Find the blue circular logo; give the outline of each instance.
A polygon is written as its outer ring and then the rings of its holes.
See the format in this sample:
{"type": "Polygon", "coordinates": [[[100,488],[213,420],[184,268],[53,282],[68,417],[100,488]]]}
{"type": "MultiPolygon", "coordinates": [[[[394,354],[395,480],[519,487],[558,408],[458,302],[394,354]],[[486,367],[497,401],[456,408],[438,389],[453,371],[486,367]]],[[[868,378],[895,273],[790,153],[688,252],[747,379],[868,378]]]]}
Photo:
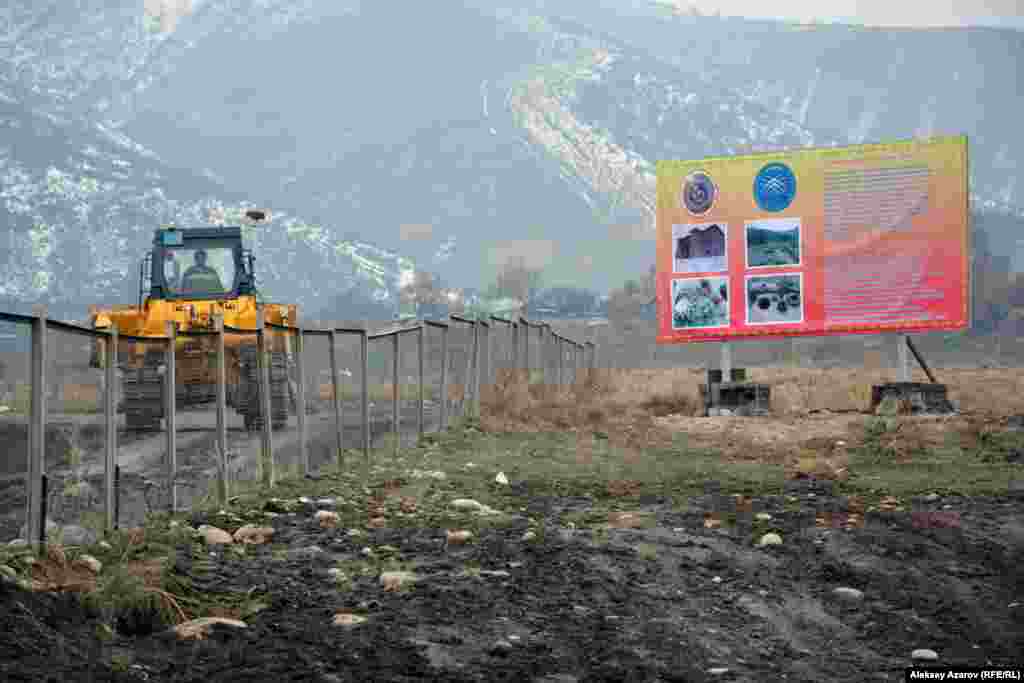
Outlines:
{"type": "Polygon", "coordinates": [[[771,212],[779,212],[790,206],[796,194],[796,179],[794,174],[788,166],[780,162],[772,162],[763,167],[759,172],[754,181],[754,196],[759,207],[763,210],[771,212]]]}

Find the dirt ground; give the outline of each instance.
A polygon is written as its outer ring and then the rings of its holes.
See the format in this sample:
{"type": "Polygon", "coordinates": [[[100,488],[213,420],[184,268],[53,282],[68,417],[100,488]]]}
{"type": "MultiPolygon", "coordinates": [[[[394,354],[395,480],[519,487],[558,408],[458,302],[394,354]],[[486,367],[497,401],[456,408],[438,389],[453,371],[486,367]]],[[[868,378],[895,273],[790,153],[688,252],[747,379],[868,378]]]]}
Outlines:
{"type": "MultiPolygon", "coordinates": [[[[961,414],[878,421],[858,408],[859,387],[872,378],[855,373],[830,383],[778,370],[777,386],[792,385],[791,402],[776,404],[777,418],[695,418],[694,370],[640,372],[609,378],[601,392],[549,399],[526,390],[497,390],[488,396],[480,429],[486,434],[559,431],[613,444],[634,462],[681,439],[694,452],[714,449],[723,463],[777,466],[784,475],[781,490],[748,494],[710,474],[683,499],[665,494],[655,470],[644,484],[615,479],[623,491],[600,493],[528,476],[529,449],[509,457],[508,484],[496,485],[491,469],[468,492],[505,513],[484,525],[472,514],[427,516],[466,495],[465,478],[416,484],[420,511],[409,514],[383,468],[363,483],[332,473],[288,484],[281,503],[238,501],[225,512],[197,511],[183,519],[191,529],[210,524],[231,532],[250,521],[274,527],[273,542],[241,550],[180,541],[168,555],[167,566],[191,618],[187,594],[231,606],[202,615],[243,619],[246,627],[216,626],[204,641],[181,641],[154,612],[115,613],[115,631],[103,632],[112,615],[89,610],[61,594],[29,592],[0,580],[0,679],[14,681],[538,681],[901,681],[915,649],[933,650],[940,665],[1024,666],[1024,463],[1011,447],[992,450],[1014,483],[984,495],[962,494],[954,471],[922,472],[922,490],[890,499],[881,480],[878,494],[849,495],[848,468],[863,473],[864,448],[880,448],[890,469],[921,467],[914,458],[974,438],[961,452],[1021,436],[1021,371],[963,371],[953,393],[961,414]],[[409,583],[397,591],[382,583],[382,571],[409,570],[409,583]],[[321,528],[313,514],[319,509],[338,511],[343,521],[335,528],[321,528]],[[470,528],[476,535],[463,545],[447,539],[450,528],[470,528]],[[779,544],[761,545],[768,533],[778,534],[779,544]],[[937,476],[955,483],[928,489],[937,476]],[[385,511],[390,524],[371,522],[385,511]]],[[[475,462],[488,462],[485,444],[472,441],[459,452],[475,462]]],[[[450,472],[470,466],[443,455],[429,463],[450,472]]],[[[427,467],[429,450],[404,455],[405,466],[427,467]]]]}
{"type": "Polygon", "coordinates": [[[256,547],[243,558],[220,550],[198,559],[179,552],[177,569],[211,592],[253,592],[267,598],[263,609],[246,620],[247,628],[221,627],[203,642],[181,642],[163,632],[120,634],[101,646],[95,637],[96,620],[59,595],[26,593],[9,587],[0,589],[0,672],[5,680],[316,681],[817,681],[897,681],[915,648],[934,649],[944,665],[1019,664],[1024,647],[1024,574],[1024,501],[941,498],[907,512],[867,514],[862,528],[817,527],[815,510],[844,509],[842,500],[794,485],[802,509],[795,510],[781,497],[756,500],[753,509],[773,515],[772,526],[784,539],[782,545],[759,548],[750,543],[751,515],[731,529],[706,527],[706,513],[724,510],[736,501],[712,493],[696,498],[684,513],[652,500],[635,508],[657,521],[650,529],[612,529],[605,540],[554,523],[565,510],[585,511],[589,500],[557,500],[520,493],[525,513],[506,526],[482,532],[474,544],[444,548],[444,530],[377,529],[353,538],[343,529],[321,530],[310,520],[311,509],[273,519],[276,553],[268,546],[256,547]],[[326,573],[334,564],[360,557],[362,548],[386,546],[415,561],[418,580],[404,591],[388,592],[374,574],[357,576],[348,591],[340,591],[326,573]],[[548,520],[539,540],[523,541],[528,515],[548,520]],[[367,619],[354,627],[331,624],[337,612],[351,612],[367,619]],[[833,592],[841,586],[863,591],[859,599],[843,599],[833,592]],[[941,523],[944,508],[955,511],[955,524],[941,523]]]}

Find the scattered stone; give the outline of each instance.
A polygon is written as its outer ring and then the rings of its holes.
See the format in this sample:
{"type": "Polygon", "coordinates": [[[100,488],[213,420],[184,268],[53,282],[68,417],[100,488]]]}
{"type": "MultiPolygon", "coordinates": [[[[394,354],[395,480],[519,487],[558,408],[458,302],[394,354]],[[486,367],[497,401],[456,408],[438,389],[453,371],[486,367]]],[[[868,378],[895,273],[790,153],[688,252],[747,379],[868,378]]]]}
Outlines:
{"type": "Polygon", "coordinates": [[[262,544],[268,542],[276,531],[271,527],[258,527],[254,525],[246,525],[239,528],[234,535],[234,541],[245,544],[262,544]]]}
{"type": "Polygon", "coordinates": [[[323,508],[326,507],[334,507],[337,503],[336,499],[330,498],[324,498],[317,500],[315,504],[319,507],[323,508]]]}
{"type": "Polygon", "coordinates": [[[911,658],[916,661],[937,661],[939,657],[937,653],[933,650],[927,649],[916,649],[911,654],[911,658]]]}
{"type": "Polygon", "coordinates": [[[940,495],[936,493],[932,493],[926,496],[925,496],[923,500],[930,503],[940,500],[940,495]]]}
{"type": "Polygon", "coordinates": [[[368,557],[373,555],[374,553],[373,549],[369,547],[363,547],[361,550],[361,554],[368,557]]]}
{"type": "Polygon", "coordinates": [[[324,552],[319,546],[314,545],[303,548],[294,549],[290,551],[291,555],[299,557],[312,557],[320,554],[324,552]]]}
{"type": "Polygon", "coordinates": [[[472,532],[467,530],[446,530],[446,542],[451,545],[461,545],[470,540],[473,536],[472,532]]]}
{"type": "Polygon", "coordinates": [[[502,570],[480,570],[480,575],[485,576],[489,576],[499,578],[510,578],[511,574],[509,572],[502,570]]]}
{"type": "Polygon", "coordinates": [[[179,638],[186,640],[203,640],[209,633],[210,627],[216,624],[221,624],[238,628],[246,628],[247,624],[242,621],[233,619],[217,617],[206,617],[185,622],[175,627],[174,630],[179,638]]]}
{"type": "Polygon", "coordinates": [[[263,507],[264,511],[282,514],[292,512],[292,505],[286,501],[278,498],[272,498],[265,502],[263,507]]]}
{"type": "Polygon", "coordinates": [[[97,533],[78,525],[68,525],[61,528],[61,537],[62,545],[67,546],[85,546],[94,544],[98,539],[97,533]]]}
{"type": "Polygon", "coordinates": [[[451,506],[456,509],[462,511],[479,511],[485,507],[484,505],[473,499],[456,499],[451,502],[451,506]]]}
{"type": "Polygon", "coordinates": [[[343,581],[346,577],[345,573],[339,568],[330,568],[327,572],[329,578],[335,581],[343,581]]]}
{"type": "Polygon", "coordinates": [[[499,472],[495,478],[496,483],[503,485],[508,485],[509,481],[506,476],[503,472],[499,472]]]}
{"type": "Polygon", "coordinates": [[[386,592],[393,592],[416,581],[416,576],[411,572],[395,571],[393,572],[383,572],[380,577],[380,583],[386,592]]]}
{"type": "Polygon", "coordinates": [[[103,566],[101,562],[96,558],[90,555],[82,555],[75,562],[89,569],[93,573],[98,575],[101,571],[103,566]]]}
{"type": "Polygon", "coordinates": [[[723,579],[719,576],[715,576],[711,579],[712,583],[718,584],[722,583],[723,579]]]}
{"type": "Polygon", "coordinates": [[[513,644],[506,640],[498,640],[490,649],[491,655],[504,656],[510,653],[514,648],[513,644]]]}
{"type": "Polygon", "coordinates": [[[447,478],[445,473],[442,471],[422,471],[414,468],[410,473],[410,476],[414,479],[420,479],[429,478],[437,480],[444,480],[447,478]]]}
{"type": "Polygon", "coordinates": [[[860,602],[863,598],[863,592],[857,589],[848,587],[838,587],[833,590],[833,594],[840,599],[849,602],[860,602]]]}
{"type": "Polygon", "coordinates": [[[350,537],[355,537],[363,535],[365,533],[361,530],[357,529],[347,529],[346,535],[350,537]]]}
{"type": "Polygon", "coordinates": [[[726,667],[716,667],[708,670],[708,674],[716,676],[727,674],[731,670],[726,667]]]}
{"type": "Polygon", "coordinates": [[[105,550],[110,550],[112,549],[112,545],[108,542],[104,540],[101,540],[97,545],[101,548],[105,550]]]}
{"type": "Polygon", "coordinates": [[[303,496],[298,499],[299,503],[303,505],[312,505],[314,501],[310,498],[305,496],[303,496]]]}
{"type": "Polygon", "coordinates": [[[199,527],[198,531],[207,545],[216,545],[229,544],[233,543],[233,538],[229,533],[221,529],[208,525],[203,525],[199,527]]]}
{"type": "Polygon", "coordinates": [[[942,506],[942,509],[947,510],[952,509],[954,506],[950,504],[946,504],[942,506]]]}
{"type": "Polygon", "coordinates": [[[321,510],[316,513],[314,517],[321,529],[335,528],[339,522],[339,516],[336,512],[324,510],[321,510]]]}
{"type": "Polygon", "coordinates": [[[534,540],[537,536],[535,532],[531,530],[532,531],[526,531],[523,535],[521,540],[526,541],[534,540]]]}
{"type": "Polygon", "coordinates": [[[336,614],[333,620],[334,626],[352,627],[366,622],[368,618],[358,615],[344,612],[336,614]]]}
{"type": "Polygon", "coordinates": [[[520,561],[513,561],[508,563],[508,566],[513,569],[523,567],[524,563],[520,561]]]}
{"type": "Polygon", "coordinates": [[[763,547],[771,545],[782,545],[782,539],[780,535],[775,533],[765,533],[760,539],[758,543],[759,546],[763,547]]]}
{"type": "Polygon", "coordinates": [[[764,512],[760,512],[755,515],[755,519],[762,521],[768,521],[773,518],[771,514],[764,512]]]}

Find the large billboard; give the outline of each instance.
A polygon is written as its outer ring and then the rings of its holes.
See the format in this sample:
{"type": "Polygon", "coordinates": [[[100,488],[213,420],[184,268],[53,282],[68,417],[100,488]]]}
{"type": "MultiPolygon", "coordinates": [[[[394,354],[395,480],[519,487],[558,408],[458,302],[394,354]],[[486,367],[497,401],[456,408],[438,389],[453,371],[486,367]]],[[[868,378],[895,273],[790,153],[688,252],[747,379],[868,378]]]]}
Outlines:
{"type": "Polygon", "coordinates": [[[657,292],[659,344],[760,337],[955,330],[968,327],[970,292],[967,165],[967,138],[960,136],[845,147],[821,148],[687,161],[661,161],[657,168],[657,292]]]}

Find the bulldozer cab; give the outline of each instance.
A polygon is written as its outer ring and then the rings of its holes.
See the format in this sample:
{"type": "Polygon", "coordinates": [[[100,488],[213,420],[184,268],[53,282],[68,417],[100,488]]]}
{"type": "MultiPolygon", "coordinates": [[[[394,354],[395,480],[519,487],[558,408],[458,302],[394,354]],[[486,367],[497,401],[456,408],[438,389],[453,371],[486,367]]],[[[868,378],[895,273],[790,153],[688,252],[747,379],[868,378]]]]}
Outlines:
{"type": "Polygon", "coordinates": [[[253,256],[243,249],[241,227],[217,227],[182,229],[169,227],[156,230],[153,250],[142,266],[140,274],[140,300],[148,282],[148,298],[166,300],[212,300],[231,299],[254,292],[253,256]]]}

